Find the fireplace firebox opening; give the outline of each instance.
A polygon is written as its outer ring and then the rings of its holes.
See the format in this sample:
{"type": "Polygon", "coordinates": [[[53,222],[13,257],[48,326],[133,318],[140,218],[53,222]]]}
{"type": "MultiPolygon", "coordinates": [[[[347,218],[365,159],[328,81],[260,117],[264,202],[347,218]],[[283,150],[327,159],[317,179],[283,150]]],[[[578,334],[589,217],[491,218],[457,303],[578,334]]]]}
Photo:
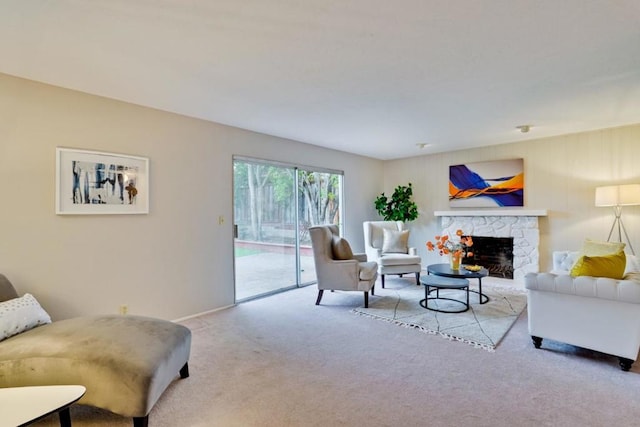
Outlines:
{"type": "Polygon", "coordinates": [[[514,257],[513,252],[513,237],[497,237],[475,236],[472,235],[473,245],[471,249],[473,256],[465,257],[464,264],[480,265],[486,268],[489,272],[489,276],[502,278],[513,279],[514,275],[514,270],[513,261],[514,257]]]}

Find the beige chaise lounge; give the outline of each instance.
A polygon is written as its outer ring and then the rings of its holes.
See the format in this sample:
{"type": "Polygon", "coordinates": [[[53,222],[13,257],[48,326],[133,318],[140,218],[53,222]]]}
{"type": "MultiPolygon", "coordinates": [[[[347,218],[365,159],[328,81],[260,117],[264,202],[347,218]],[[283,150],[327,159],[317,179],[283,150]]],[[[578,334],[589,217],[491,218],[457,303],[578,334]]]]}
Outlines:
{"type": "MultiPolygon", "coordinates": [[[[126,417],[133,417],[133,426],[138,427],[147,426],[149,413],[160,396],[168,386],[179,374],[182,379],[188,377],[188,361],[190,353],[191,332],[188,328],[168,321],[137,316],[90,316],[58,321],[37,327],[0,341],[0,387],[77,384],[86,386],[87,391],[78,403],[102,408],[126,417]]],[[[0,274],[0,302],[18,297],[17,292],[5,276],[0,274]]]]}

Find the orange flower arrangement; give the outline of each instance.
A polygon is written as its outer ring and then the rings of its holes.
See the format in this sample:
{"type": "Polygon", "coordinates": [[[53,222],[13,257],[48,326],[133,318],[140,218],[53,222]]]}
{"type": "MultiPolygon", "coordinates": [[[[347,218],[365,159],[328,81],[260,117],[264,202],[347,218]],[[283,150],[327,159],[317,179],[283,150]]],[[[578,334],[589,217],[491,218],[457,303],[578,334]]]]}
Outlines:
{"type": "Polygon", "coordinates": [[[457,241],[455,242],[447,235],[435,236],[435,243],[428,241],[426,244],[428,250],[432,251],[438,248],[440,255],[444,255],[451,254],[457,258],[469,256],[473,256],[473,253],[468,249],[474,245],[471,236],[463,236],[463,231],[459,229],[456,232],[457,241]]]}

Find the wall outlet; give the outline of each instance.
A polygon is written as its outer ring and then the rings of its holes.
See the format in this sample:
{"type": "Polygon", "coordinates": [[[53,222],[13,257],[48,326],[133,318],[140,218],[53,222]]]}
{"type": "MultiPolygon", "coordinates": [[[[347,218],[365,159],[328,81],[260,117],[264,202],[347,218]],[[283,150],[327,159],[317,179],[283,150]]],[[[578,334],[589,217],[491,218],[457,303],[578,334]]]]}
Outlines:
{"type": "Polygon", "coordinates": [[[129,310],[129,309],[128,305],[124,304],[119,306],[119,314],[123,315],[127,315],[129,310]]]}

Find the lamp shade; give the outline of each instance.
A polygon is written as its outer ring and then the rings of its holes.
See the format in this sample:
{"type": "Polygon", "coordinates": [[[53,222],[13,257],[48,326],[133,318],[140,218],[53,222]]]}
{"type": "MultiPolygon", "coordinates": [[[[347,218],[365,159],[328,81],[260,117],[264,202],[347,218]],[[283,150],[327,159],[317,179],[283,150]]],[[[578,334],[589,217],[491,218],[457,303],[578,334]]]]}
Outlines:
{"type": "Polygon", "coordinates": [[[618,205],[618,186],[602,186],[596,188],[595,199],[595,206],[600,207],[610,206],[614,206],[618,205]]]}
{"type": "Polygon", "coordinates": [[[636,205],[640,205],[640,184],[631,184],[627,185],[623,185],[619,186],[619,203],[621,206],[636,205]]]}
{"type": "Polygon", "coordinates": [[[595,206],[601,207],[612,206],[619,206],[640,205],[640,184],[630,184],[626,185],[602,186],[596,188],[595,201],[595,206]]]}

